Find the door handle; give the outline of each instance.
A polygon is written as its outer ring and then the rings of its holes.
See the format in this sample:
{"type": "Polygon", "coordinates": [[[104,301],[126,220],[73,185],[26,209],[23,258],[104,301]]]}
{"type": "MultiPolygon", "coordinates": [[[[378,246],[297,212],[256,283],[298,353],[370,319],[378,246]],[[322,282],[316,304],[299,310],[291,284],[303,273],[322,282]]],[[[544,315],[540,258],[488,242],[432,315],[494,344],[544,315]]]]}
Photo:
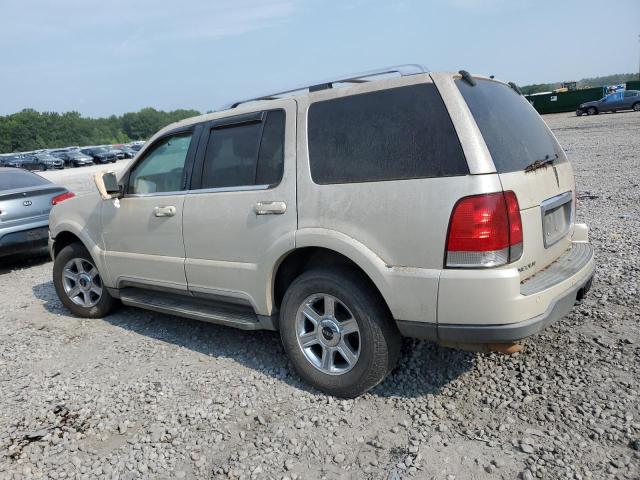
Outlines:
{"type": "Polygon", "coordinates": [[[176,213],[176,207],[174,206],[156,206],[154,209],[154,215],[157,217],[171,217],[175,215],[176,213]]]}
{"type": "Polygon", "coordinates": [[[256,215],[278,215],[286,213],[286,203],[281,201],[272,201],[270,202],[259,202],[254,205],[254,211],[256,215]]]}

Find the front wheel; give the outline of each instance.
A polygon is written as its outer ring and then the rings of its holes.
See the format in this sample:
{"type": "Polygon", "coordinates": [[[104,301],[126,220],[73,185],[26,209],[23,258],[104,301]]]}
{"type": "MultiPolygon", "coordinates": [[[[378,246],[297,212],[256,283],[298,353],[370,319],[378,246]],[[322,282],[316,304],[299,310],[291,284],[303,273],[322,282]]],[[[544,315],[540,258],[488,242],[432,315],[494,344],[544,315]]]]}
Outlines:
{"type": "Polygon", "coordinates": [[[100,318],[106,316],[114,309],[116,302],[104,285],[99,272],[90,254],[81,243],[73,243],[63,248],[55,258],[53,270],[53,281],[56,292],[62,303],[73,313],[78,316],[88,318],[100,318]]]}
{"type": "Polygon", "coordinates": [[[284,347],[296,370],[305,381],[323,392],[341,397],[353,398],[365,392],[382,381],[395,365],[400,351],[401,337],[385,304],[366,278],[357,272],[347,269],[326,270],[320,269],[308,271],[296,278],[285,293],[280,312],[280,330],[284,347]]]}
{"type": "Polygon", "coordinates": [[[598,114],[598,110],[594,107],[589,107],[587,110],[587,115],[594,115],[598,114]]]}

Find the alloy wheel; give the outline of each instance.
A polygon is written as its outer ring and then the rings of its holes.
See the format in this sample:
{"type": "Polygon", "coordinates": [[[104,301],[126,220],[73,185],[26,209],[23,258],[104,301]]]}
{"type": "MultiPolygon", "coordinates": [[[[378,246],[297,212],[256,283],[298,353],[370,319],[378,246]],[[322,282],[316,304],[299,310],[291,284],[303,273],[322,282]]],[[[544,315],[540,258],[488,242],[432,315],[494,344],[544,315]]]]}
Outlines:
{"type": "Polygon", "coordinates": [[[360,355],[361,347],[361,338],[357,321],[346,305],[334,296],[327,294],[314,294],[304,300],[298,310],[296,318],[296,333],[299,346],[308,361],[317,369],[326,374],[333,375],[341,375],[351,370],[356,364],[360,355]]]}
{"type": "Polygon", "coordinates": [[[103,285],[97,269],[91,262],[83,258],[73,258],[67,262],[62,271],[64,292],[76,304],[82,307],[89,308],[94,306],[99,302],[102,295],[103,285]]]}

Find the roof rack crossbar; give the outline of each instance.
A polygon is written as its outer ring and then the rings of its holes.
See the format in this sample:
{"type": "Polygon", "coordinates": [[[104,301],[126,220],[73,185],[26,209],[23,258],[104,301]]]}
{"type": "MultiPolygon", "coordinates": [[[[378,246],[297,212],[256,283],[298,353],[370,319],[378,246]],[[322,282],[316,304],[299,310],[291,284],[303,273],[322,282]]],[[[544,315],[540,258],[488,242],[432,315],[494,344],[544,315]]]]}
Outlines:
{"type": "Polygon", "coordinates": [[[398,65],[349,75],[307,85],[300,86],[282,91],[259,96],[238,101],[228,104],[218,110],[232,109],[237,107],[242,104],[262,100],[272,100],[301,91],[306,90],[310,92],[331,88],[334,84],[343,83],[366,83],[370,77],[392,74],[398,74],[401,76],[406,76],[427,73],[428,70],[422,66],[417,64],[407,64],[403,65],[398,65]]]}

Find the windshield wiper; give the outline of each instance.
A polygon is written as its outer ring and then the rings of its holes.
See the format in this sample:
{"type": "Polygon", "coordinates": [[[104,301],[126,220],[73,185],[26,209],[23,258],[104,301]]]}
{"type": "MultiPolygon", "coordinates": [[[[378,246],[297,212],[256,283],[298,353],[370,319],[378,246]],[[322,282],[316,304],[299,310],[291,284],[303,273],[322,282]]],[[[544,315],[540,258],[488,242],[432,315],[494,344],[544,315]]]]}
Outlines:
{"type": "Polygon", "coordinates": [[[527,173],[544,167],[554,162],[558,157],[556,153],[552,158],[550,155],[545,155],[545,158],[540,160],[536,160],[524,168],[524,172],[527,173]]]}

